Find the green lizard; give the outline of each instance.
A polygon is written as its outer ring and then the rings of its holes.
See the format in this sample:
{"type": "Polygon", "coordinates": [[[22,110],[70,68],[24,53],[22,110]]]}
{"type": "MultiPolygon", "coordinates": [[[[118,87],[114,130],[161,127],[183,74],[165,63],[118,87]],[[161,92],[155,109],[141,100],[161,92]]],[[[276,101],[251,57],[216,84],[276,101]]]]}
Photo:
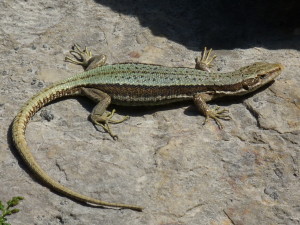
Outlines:
{"type": "Polygon", "coordinates": [[[115,203],[106,202],[80,194],[62,185],[49,176],[39,165],[30,151],[25,138],[25,133],[26,127],[31,117],[45,105],[54,100],[66,96],[84,95],[97,102],[90,116],[91,121],[96,125],[99,125],[115,139],[117,136],[111,131],[109,123],[120,123],[129,117],[125,117],[118,121],[112,118],[114,114],[115,110],[111,112],[106,112],[107,107],[112,103],[118,105],[136,106],[141,105],[160,105],[175,102],[189,100],[193,100],[197,108],[205,117],[205,121],[209,118],[214,119],[219,127],[222,127],[221,119],[226,120],[230,119],[228,111],[219,107],[212,109],[207,106],[206,102],[218,98],[226,96],[234,96],[243,95],[252,92],[265,85],[271,82],[281,73],[283,66],[277,63],[275,64],[263,62],[258,62],[239,69],[233,72],[223,73],[209,73],[209,67],[216,56],[210,56],[211,50],[204,50],[201,57],[196,58],[196,69],[180,67],[167,67],[159,65],[155,65],[136,63],[125,63],[105,65],[106,56],[102,55],[94,56],[86,48],[82,50],[78,45],[74,45],[73,49],[69,53],[75,58],[66,57],[65,61],[80,65],[86,70],[84,72],[56,83],[34,95],[21,109],[14,120],[12,128],[12,134],[14,143],[16,147],[23,159],[29,167],[48,187],[73,199],[83,202],[112,207],[126,208],[141,211],[141,207],[137,206],[115,203]]]}

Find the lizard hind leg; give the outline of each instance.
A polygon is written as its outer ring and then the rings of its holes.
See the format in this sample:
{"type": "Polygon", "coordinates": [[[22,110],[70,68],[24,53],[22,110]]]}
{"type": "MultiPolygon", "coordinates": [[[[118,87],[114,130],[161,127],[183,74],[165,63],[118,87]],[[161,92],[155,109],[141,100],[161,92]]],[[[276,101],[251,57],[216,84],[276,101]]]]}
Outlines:
{"type": "Polygon", "coordinates": [[[86,46],[83,50],[78,44],[74,44],[72,47],[72,50],[70,50],[70,54],[74,57],[72,58],[68,56],[65,57],[65,61],[76,65],[81,65],[85,71],[99,67],[105,65],[107,57],[105,56],[107,55],[100,54],[102,55],[97,55],[93,56],[91,51],[88,50],[86,46]]]}
{"type": "Polygon", "coordinates": [[[118,139],[118,136],[112,132],[109,124],[116,124],[121,123],[126,120],[129,119],[129,116],[125,116],[121,119],[119,120],[115,120],[111,118],[115,115],[115,111],[114,109],[110,112],[106,112],[107,107],[111,104],[111,99],[109,95],[102,91],[98,89],[94,88],[81,88],[82,94],[85,96],[98,103],[94,108],[90,116],[91,122],[95,125],[101,126],[114,140],[118,139]]]}
{"type": "Polygon", "coordinates": [[[114,124],[122,123],[124,121],[130,118],[128,117],[130,116],[124,116],[122,119],[118,120],[113,120],[112,117],[114,116],[115,110],[114,108],[111,112],[107,112],[106,114],[99,115],[101,114],[93,113],[91,115],[91,119],[94,124],[97,125],[101,126],[106,132],[110,134],[110,135],[114,140],[118,139],[118,136],[112,132],[110,128],[109,123],[114,124]]]}

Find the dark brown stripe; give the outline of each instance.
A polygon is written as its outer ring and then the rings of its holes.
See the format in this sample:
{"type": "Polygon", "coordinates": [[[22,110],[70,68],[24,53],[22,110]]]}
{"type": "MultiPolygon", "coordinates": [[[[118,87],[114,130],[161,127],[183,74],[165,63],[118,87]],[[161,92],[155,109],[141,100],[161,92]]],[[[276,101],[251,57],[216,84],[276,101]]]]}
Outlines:
{"type": "Polygon", "coordinates": [[[134,98],[143,97],[169,96],[173,96],[182,95],[192,96],[200,92],[215,92],[219,91],[230,92],[234,92],[240,90],[243,86],[241,82],[236,84],[226,85],[215,86],[217,85],[192,85],[182,86],[178,85],[170,86],[153,86],[131,85],[110,84],[100,85],[102,84],[96,85],[91,85],[93,86],[88,85],[87,87],[91,87],[96,88],[112,96],[116,95],[121,96],[129,96],[134,98]]]}

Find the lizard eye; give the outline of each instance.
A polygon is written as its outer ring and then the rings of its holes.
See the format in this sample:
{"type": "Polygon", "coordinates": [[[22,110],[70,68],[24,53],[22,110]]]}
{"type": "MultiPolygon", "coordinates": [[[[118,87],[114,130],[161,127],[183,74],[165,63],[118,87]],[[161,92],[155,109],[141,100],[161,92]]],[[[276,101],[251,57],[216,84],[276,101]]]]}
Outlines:
{"type": "Polygon", "coordinates": [[[248,84],[244,83],[242,86],[245,90],[249,90],[249,88],[248,84]]]}
{"type": "Polygon", "coordinates": [[[262,74],[264,75],[260,75],[259,78],[261,79],[265,79],[267,76],[267,74],[262,74]]]}

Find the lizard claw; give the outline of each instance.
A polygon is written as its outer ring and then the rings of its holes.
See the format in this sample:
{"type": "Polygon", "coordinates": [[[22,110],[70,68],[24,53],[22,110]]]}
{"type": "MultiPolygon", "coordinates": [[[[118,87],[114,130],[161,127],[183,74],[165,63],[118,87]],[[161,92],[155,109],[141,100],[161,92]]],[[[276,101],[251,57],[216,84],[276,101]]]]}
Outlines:
{"type": "Polygon", "coordinates": [[[217,124],[220,129],[223,129],[223,125],[221,121],[222,120],[229,120],[233,118],[228,114],[230,112],[226,109],[224,109],[218,106],[214,108],[209,110],[206,112],[206,116],[205,120],[203,124],[204,124],[209,120],[207,119],[212,118],[217,124]]]}
{"type": "Polygon", "coordinates": [[[210,68],[212,67],[212,63],[215,59],[217,57],[216,55],[210,56],[212,51],[212,49],[209,49],[208,52],[206,46],[203,51],[201,55],[202,56],[196,57],[195,62],[196,60],[196,68],[205,71],[210,72],[210,68]]]}
{"type": "Polygon", "coordinates": [[[83,48],[85,49],[81,49],[81,47],[77,44],[75,44],[72,46],[72,50],[69,51],[69,52],[75,59],[72,58],[67,56],[65,57],[65,61],[68,62],[78,65],[84,66],[85,68],[88,62],[92,57],[92,52],[87,49],[87,47],[83,48]]]}
{"type": "Polygon", "coordinates": [[[113,117],[115,113],[115,109],[114,109],[110,112],[109,112],[105,115],[92,114],[91,117],[92,122],[96,125],[98,125],[102,127],[114,140],[117,140],[118,138],[118,136],[112,132],[110,128],[109,123],[114,124],[122,123],[123,122],[128,119],[129,119],[129,116],[124,116],[122,119],[118,120],[113,120],[112,117],[113,117]]]}
{"type": "Polygon", "coordinates": [[[72,58],[68,56],[65,57],[65,61],[77,65],[81,65],[86,71],[98,67],[105,65],[106,59],[107,57],[104,55],[97,55],[93,56],[91,51],[88,50],[86,46],[83,50],[78,44],[74,44],[72,47],[72,50],[70,50],[70,54],[74,57],[72,58]]]}

